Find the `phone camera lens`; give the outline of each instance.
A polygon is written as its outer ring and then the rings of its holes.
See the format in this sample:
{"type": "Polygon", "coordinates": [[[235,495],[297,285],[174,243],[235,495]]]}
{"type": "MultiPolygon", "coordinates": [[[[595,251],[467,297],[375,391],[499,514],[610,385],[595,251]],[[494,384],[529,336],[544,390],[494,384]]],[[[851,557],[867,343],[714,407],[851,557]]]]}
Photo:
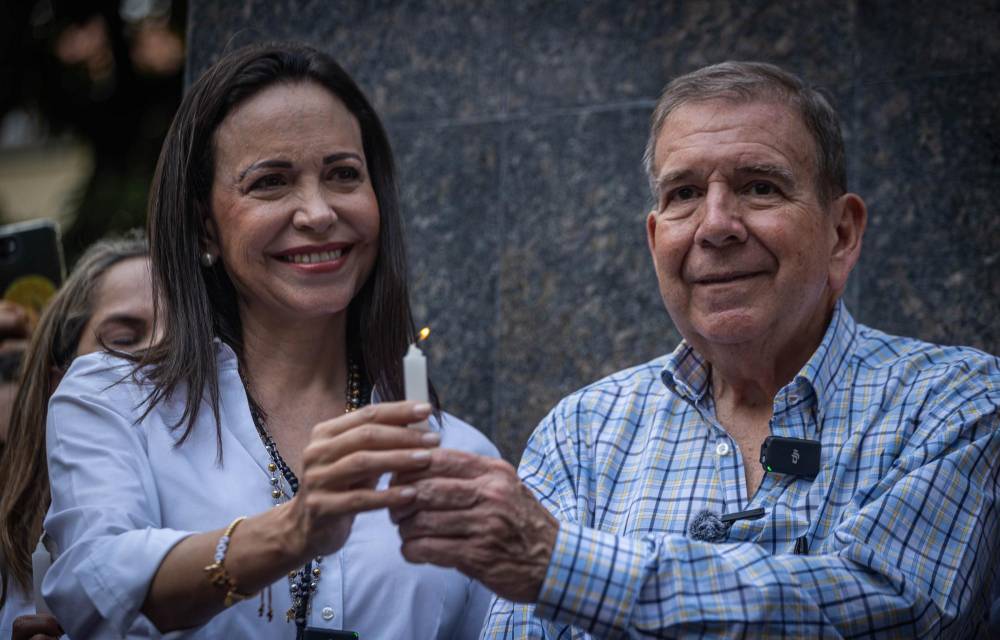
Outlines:
{"type": "Polygon", "coordinates": [[[0,259],[6,259],[11,257],[17,252],[17,239],[10,237],[5,238],[0,238],[0,259]]]}

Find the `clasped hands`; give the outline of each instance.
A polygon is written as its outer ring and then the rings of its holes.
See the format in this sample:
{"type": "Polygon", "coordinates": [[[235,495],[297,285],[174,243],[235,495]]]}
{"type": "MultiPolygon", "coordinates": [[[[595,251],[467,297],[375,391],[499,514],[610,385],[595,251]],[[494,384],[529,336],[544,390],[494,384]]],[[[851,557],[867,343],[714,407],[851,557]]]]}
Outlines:
{"type": "Polygon", "coordinates": [[[291,510],[289,541],[303,557],[334,552],[346,542],[356,513],[389,507],[391,520],[398,525],[403,555],[410,562],[452,567],[477,580],[502,597],[518,602],[534,602],[542,585],[558,532],[558,523],[521,482],[512,466],[504,461],[457,450],[440,448],[438,434],[405,428],[406,424],[426,419],[431,407],[410,402],[379,403],[317,425],[305,453],[299,494],[286,507],[291,510]],[[394,477],[387,489],[377,489],[378,478],[389,471],[394,477]]]}

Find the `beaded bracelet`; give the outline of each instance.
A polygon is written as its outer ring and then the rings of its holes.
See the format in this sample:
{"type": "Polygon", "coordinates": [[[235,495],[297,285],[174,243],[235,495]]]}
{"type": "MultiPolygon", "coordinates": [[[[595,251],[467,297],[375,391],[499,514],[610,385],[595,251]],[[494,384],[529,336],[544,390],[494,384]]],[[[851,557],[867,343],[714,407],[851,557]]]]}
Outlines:
{"type": "Polygon", "coordinates": [[[250,597],[254,594],[244,594],[238,591],[235,583],[226,570],[224,562],[232,535],[237,526],[246,519],[246,516],[240,516],[231,522],[217,543],[213,564],[203,567],[211,584],[218,588],[227,590],[223,606],[227,608],[250,597]]]}

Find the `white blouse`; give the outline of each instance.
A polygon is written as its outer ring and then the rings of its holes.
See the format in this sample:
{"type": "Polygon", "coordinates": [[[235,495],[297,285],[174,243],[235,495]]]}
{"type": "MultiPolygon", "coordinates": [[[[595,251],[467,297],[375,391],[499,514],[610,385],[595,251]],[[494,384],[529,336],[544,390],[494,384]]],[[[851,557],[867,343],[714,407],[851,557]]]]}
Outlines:
{"type": "MultiPolygon", "coordinates": [[[[170,430],[184,410],[182,398],[160,403],[141,423],[139,406],[151,387],[134,382],[127,363],[103,353],[77,357],[50,401],[46,443],[53,500],[44,525],[57,547],[57,556],[41,587],[46,601],[71,638],[142,637],[162,637],[139,610],[158,567],[170,548],[190,534],[225,527],[237,516],[260,514],[273,506],[267,453],[255,429],[233,351],[217,340],[223,459],[217,459],[216,428],[210,407],[204,404],[189,438],[181,446],[174,446],[179,432],[170,430]]],[[[310,626],[359,632],[361,640],[392,639],[477,638],[491,593],[455,570],[407,563],[400,554],[400,538],[385,509],[356,516],[347,544],[337,553],[324,558],[308,622],[310,626]]],[[[166,635],[171,638],[295,638],[295,625],[284,620],[290,601],[287,579],[272,584],[274,620],[258,617],[256,597],[224,610],[202,627],[166,635]]],[[[482,434],[460,420],[444,414],[441,446],[497,457],[498,451],[482,434]]],[[[388,474],[379,483],[387,486],[388,474]]]]}
{"type": "MultiPolygon", "coordinates": [[[[0,639],[5,640],[11,638],[13,621],[19,616],[36,614],[35,605],[30,593],[24,590],[12,576],[8,575],[6,598],[3,605],[0,609],[0,639]]],[[[0,553],[0,565],[4,560],[0,553]]]]}

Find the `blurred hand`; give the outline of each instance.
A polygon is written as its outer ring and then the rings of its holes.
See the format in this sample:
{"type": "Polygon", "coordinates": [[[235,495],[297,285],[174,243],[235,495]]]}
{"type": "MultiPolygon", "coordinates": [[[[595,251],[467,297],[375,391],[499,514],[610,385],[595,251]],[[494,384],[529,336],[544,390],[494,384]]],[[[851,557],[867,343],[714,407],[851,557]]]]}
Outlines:
{"type": "Polygon", "coordinates": [[[399,474],[393,481],[394,486],[410,486],[416,490],[416,497],[408,504],[390,509],[392,520],[397,523],[402,541],[402,554],[408,561],[456,568],[463,573],[479,581],[503,598],[518,602],[533,602],[541,589],[558,533],[559,523],[537,500],[519,479],[514,468],[504,461],[454,450],[439,449],[432,452],[430,465],[423,471],[399,474]]]}
{"type": "Polygon", "coordinates": [[[21,358],[28,345],[31,327],[30,315],[22,306],[5,300],[0,300],[0,447],[5,445],[14,398],[18,387],[16,383],[21,364],[21,358]]]}
{"type": "Polygon", "coordinates": [[[430,405],[419,405],[413,402],[395,402],[370,405],[352,413],[318,424],[313,430],[310,443],[305,449],[299,491],[289,505],[293,520],[293,529],[301,537],[297,542],[307,557],[332,553],[341,548],[347,540],[355,515],[361,512],[404,505],[412,500],[416,492],[412,487],[393,487],[383,490],[375,490],[379,479],[386,472],[413,472],[426,468],[430,463],[430,448],[439,445],[440,436],[436,433],[405,428],[407,424],[426,419],[431,413],[430,405]]]}
{"type": "Polygon", "coordinates": [[[31,328],[29,312],[20,305],[4,300],[0,300],[0,346],[6,348],[9,341],[15,341],[19,342],[27,340],[30,336],[31,328]]]}
{"type": "Polygon", "coordinates": [[[50,615],[24,615],[18,617],[13,621],[12,628],[11,640],[54,640],[62,636],[63,632],[56,619],[50,615]]]}

